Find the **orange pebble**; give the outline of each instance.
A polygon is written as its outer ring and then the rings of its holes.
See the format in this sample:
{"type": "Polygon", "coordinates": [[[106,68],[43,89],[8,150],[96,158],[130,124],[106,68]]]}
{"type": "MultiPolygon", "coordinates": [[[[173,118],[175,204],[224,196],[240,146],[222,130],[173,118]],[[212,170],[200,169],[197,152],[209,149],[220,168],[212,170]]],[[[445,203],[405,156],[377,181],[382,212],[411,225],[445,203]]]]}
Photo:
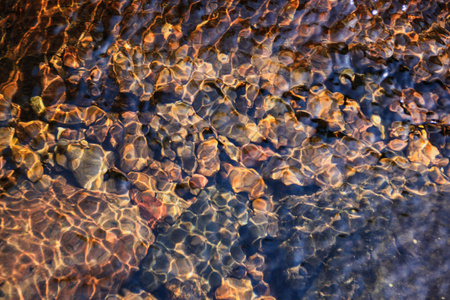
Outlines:
{"type": "Polygon", "coordinates": [[[267,202],[265,200],[258,198],[259,199],[255,199],[252,203],[253,208],[255,209],[262,210],[266,210],[267,208],[267,202]]]}
{"type": "Polygon", "coordinates": [[[189,183],[190,187],[194,189],[198,188],[202,188],[206,186],[208,182],[208,180],[205,176],[198,174],[194,174],[190,180],[189,183]]]}

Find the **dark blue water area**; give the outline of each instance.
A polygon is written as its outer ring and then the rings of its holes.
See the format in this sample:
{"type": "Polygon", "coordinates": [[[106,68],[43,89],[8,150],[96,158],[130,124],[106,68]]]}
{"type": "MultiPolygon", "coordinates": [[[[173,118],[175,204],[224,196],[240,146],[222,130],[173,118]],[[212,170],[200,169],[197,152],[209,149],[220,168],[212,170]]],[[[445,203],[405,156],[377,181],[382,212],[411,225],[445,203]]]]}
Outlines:
{"type": "MultiPolygon", "coordinates": [[[[436,192],[423,195],[415,195],[404,192],[403,200],[390,200],[373,193],[361,195],[322,191],[319,187],[287,188],[268,183],[275,193],[277,208],[275,215],[279,229],[277,236],[269,236],[261,232],[261,228],[251,222],[238,228],[238,238],[231,246],[231,258],[225,255],[221,261],[214,261],[210,252],[201,247],[203,256],[199,259],[216,265],[216,270],[226,270],[227,259],[237,261],[256,254],[264,257],[264,279],[275,299],[317,299],[321,298],[340,299],[391,299],[395,298],[444,299],[450,290],[450,286],[447,279],[450,271],[449,260],[448,221],[450,192],[436,192]],[[340,220],[335,220],[337,214],[341,216],[340,220]],[[342,201],[347,203],[343,208],[342,201]]],[[[171,282],[170,276],[151,278],[152,271],[148,272],[148,266],[152,266],[152,270],[160,274],[155,259],[162,259],[171,253],[171,236],[176,228],[183,228],[183,220],[163,229],[157,236],[156,247],[151,247],[148,256],[141,263],[141,269],[123,286],[132,291],[147,290],[158,299],[171,299],[174,295],[159,280],[171,282]]],[[[205,214],[205,207],[211,207],[210,199],[200,199],[179,218],[201,226],[197,218],[205,214]]],[[[214,282],[205,264],[199,263],[197,272],[209,282],[211,288],[210,297],[220,284],[214,282]]],[[[241,279],[247,268],[242,263],[231,268],[228,276],[241,279]]],[[[177,282],[179,288],[186,293],[185,299],[195,299],[195,291],[187,283],[177,282]]],[[[258,286],[258,279],[248,275],[255,287],[254,294],[264,294],[266,287],[258,286]]],[[[213,247],[221,237],[216,230],[217,237],[204,235],[213,247]]],[[[211,221],[211,217],[206,214],[204,222],[218,230],[220,225],[211,221]]],[[[189,243],[189,238],[203,234],[199,231],[195,233],[185,233],[184,243],[189,243]]],[[[215,185],[219,190],[223,186],[215,185]]]]}

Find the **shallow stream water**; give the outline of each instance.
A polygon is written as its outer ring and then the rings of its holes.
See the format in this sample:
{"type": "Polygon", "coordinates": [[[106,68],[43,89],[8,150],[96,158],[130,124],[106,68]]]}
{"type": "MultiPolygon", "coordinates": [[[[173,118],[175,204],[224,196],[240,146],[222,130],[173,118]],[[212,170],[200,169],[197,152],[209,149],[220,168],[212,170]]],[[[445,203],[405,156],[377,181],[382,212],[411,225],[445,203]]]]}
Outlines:
{"type": "Polygon", "coordinates": [[[443,0],[292,0],[155,1],[133,0],[3,0],[0,9],[0,299],[246,299],[447,299],[450,292],[449,218],[450,214],[450,4],[443,0]]]}

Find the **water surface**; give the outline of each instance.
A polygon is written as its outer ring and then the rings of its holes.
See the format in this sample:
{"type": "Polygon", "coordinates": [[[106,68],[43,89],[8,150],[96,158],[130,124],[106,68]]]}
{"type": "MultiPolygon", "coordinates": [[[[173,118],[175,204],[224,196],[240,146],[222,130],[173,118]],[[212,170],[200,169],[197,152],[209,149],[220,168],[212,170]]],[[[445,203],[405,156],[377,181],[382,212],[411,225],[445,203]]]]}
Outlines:
{"type": "Polygon", "coordinates": [[[19,0],[0,3],[0,299],[435,299],[445,299],[450,294],[449,207],[450,183],[449,4],[444,1],[331,0],[259,1],[19,0]]]}

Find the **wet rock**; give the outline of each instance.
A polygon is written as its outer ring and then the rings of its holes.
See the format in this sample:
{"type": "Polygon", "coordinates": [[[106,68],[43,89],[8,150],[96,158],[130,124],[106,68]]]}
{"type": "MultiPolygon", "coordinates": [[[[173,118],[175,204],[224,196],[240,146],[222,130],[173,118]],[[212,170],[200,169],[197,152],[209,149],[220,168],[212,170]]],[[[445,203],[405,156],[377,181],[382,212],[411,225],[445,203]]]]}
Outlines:
{"type": "Polygon", "coordinates": [[[148,165],[150,161],[150,150],[148,146],[147,140],[142,131],[142,125],[139,120],[137,115],[134,113],[125,113],[121,116],[124,118],[124,135],[123,145],[120,150],[121,159],[120,168],[126,173],[133,171],[140,171],[148,165]]]}
{"type": "Polygon", "coordinates": [[[32,121],[28,122],[19,122],[17,125],[17,136],[19,140],[22,144],[27,144],[36,152],[41,155],[46,155],[50,147],[53,147],[55,144],[54,136],[48,132],[49,125],[43,122],[39,121],[32,121]]]}
{"type": "Polygon", "coordinates": [[[271,150],[265,149],[259,146],[251,144],[247,144],[249,145],[244,145],[241,149],[240,161],[247,167],[253,167],[259,162],[265,161],[266,160],[274,154],[271,150]]]}
{"type": "Polygon", "coordinates": [[[179,147],[177,150],[177,155],[180,157],[182,165],[183,170],[188,174],[193,174],[196,170],[198,166],[197,158],[196,160],[194,149],[195,151],[195,144],[191,142],[191,143],[188,142],[184,144],[184,147],[179,147]]]}
{"type": "Polygon", "coordinates": [[[203,188],[207,185],[208,181],[206,177],[203,176],[198,174],[194,174],[190,180],[189,179],[189,184],[191,188],[196,189],[203,188]]]}
{"type": "Polygon", "coordinates": [[[72,172],[79,185],[84,188],[90,190],[98,190],[101,186],[103,182],[103,177],[108,168],[108,162],[106,158],[106,154],[100,146],[96,144],[90,144],[85,141],[82,141],[78,143],[74,142],[69,142],[66,140],[59,141],[56,150],[55,161],[59,165],[72,172]]]}
{"type": "Polygon", "coordinates": [[[264,257],[258,254],[256,254],[247,258],[246,265],[248,272],[252,277],[253,279],[257,281],[261,281],[263,278],[263,273],[265,270],[264,257]]]}
{"type": "Polygon", "coordinates": [[[144,173],[138,172],[131,172],[127,174],[129,175],[128,176],[132,182],[139,190],[144,191],[148,190],[155,191],[156,191],[156,180],[148,175],[144,173]]]}
{"type": "Polygon", "coordinates": [[[448,158],[441,157],[439,150],[429,142],[427,138],[427,134],[425,130],[421,130],[421,131],[413,134],[412,133],[407,151],[408,153],[408,158],[413,162],[418,162],[422,163],[427,166],[431,164],[436,165],[444,166],[448,164],[448,158]]]}
{"type": "Polygon", "coordinates": [[[240,149],[237,147],[232,143],[225,137],[223,136],[219,136],[219,140],[222,145],[223,149],[230,159],[237,162],[239,159],[239,157],[240,149]]]}
{"type": "Polygon", "coordinates": [[[106,140],[109,131],[113,124],[113,123],[110,119],[106,119],[106,120],[102,125],[102,123],[90,126],[88,130],[86,132],[86,138],[96,143],[101,144],[106,140]]]}
{"type": "Polygon", "coordinates": [[[35,182],[39,180],[42,176],[44,171],[41,160],[40,156],[28,147],[12,146],[11,151],[12,149],[13,159],[16,164],[18,168],[22,168],[25,172],[27,177],[30,181],[35,182]]]}
{"type": "MultiPolygon", "coordinates": [[[[58,74],[46,63],[41,63],[39,66],[39,73],[41,81],[42,91],[41,96],[42,96],[41,100],[34,97],[35,101],[41,101],[45,106],[49,106],[63,103],[66,98],[66,87],[63,78],[58,74]]],[[[33,103],[32,101],[32,105],[38,105],[33,109],[38,115],[41,114],[35,111],[41,111],[42,105],[37,102],[33,103]]]]}
{"type": "Polygon", "coordinates": [[[162,203],[161,201],[156,198],[154,193],[148,191],[140,192],[132,189],[130,197],[133,202],[139,209],[140,216],[153,228],[157,222],[163,221],[167,214],[167,206],[162,203]]]}
{"type": "Polygon", "coordinates": [[[2,95],[0,93],[0,122],[4,122],[9,120],[11,116],[11,105],[9,101],[2,95]]]}
{"type": "Polygon", "coordinates": [[[197,172],[207,177],[213,176],[220,168],[219,152],[218,147],[218,143],[216,139],[212,138],[208,140],[201,143],[197,149],[198,167],[197,172]]]}
{"type": "Polygon", "coordinates": [[[105,191],[119,195],[124,195],[128,193],[131,186],[131,183],[129,179],[126,174],[125,174],[116,168],[112,167],[114,168],[109,168],[106,174],[105,175],[105,184],[103,188],[105,191]]]}
{"type": "Polygon", "coordinates": [[[198,281],[196,280],[190,280],[182,281],[175,279],[167,283],[167,289],[171,292],[172,299],[181,300],[191,300],[205,298],[206,296],[204,292],[202,291],[198,281]]]}
{"type": "Polygon", "coordinates": [[[85,113],[84,120],[85,125],[88,126],[100,124],[104,124],[107,120],[107,116],[105,112],[103,110],[96,106],[89,106],[91,107],[87,108],[85,113]]]}
{"type": "Polygon", "coordinates": [[[228,278],[223,285],[218,288],[215,293],[216,300],[217,299],[227,300],[232,299],[252,299],[253,293],[253,288],[249,279],[244,279],[228,278]]]}
{"type": "Polygon", "coordinates": [[[122,290],[120,292],[122,293],[118,294],[110,294],[105,298],[108,300],[143,300],[141,299],[150,300],[154,300],[158,299],[149,293],[144,291],[140,291],[139,293],[134,293],[128,290],[122,290]]]}
{"type": "Polygon", "coordinates": [[[82,124],[84,116],[84,111],[73,105],[65,104],[59,104],[57,105],[50,106],[45,109],[44,119],[50,122],[54,122],[65,125],[71,125],[82,124]]]}
{"type": "Polygon", "coordinates": [[[10,127],[1,127],[0,130],[0,151],[3,151],[8,148],[15,143],[14,139],[15,129],[10,127]]]}
{"type": "Polygon", "coordinates": [[[150,160],[149,155],[149,151],[146,138],[142,135],[138,135],[134,136],[127,136],[124,141],[124,145],[120,152],[122,157],[120,166],[123,171],[127,173],[131,171],[140,171],[145,168],[148,164],[150,160]]]}
{"type": "Polygon", "coordinates": [[[264,188],[265,186],[264,181],[258,173],[254,169],[250,169],[239,167],[235,167],[228,164],[224,164],[224,167],[227,173],[226,174],[234,191],[237,193],[242,192],[247,192],[251,197],[256,198],[264,194],[264,188]]]}
{"type": "Polygon", "coordinates": [[[43,114],[45,110],[45,106],[41,97],[37,96],[30,98],[31,106],[33,111],[39,116],[43,114]]]}
{"type": "Polygon", "coordinates": [[[223,101],[223,103],[220,103],[215,111],[211,115],[211,125],[218,133],[227,137],[228,138],[235,139],[241,145],[249,143],[250,141],[257,142],[261,140],[261,136],[259,133],[258,126],[250,120],[245,116],[236,111],[232,105],[229,101],[223,101]]]}

